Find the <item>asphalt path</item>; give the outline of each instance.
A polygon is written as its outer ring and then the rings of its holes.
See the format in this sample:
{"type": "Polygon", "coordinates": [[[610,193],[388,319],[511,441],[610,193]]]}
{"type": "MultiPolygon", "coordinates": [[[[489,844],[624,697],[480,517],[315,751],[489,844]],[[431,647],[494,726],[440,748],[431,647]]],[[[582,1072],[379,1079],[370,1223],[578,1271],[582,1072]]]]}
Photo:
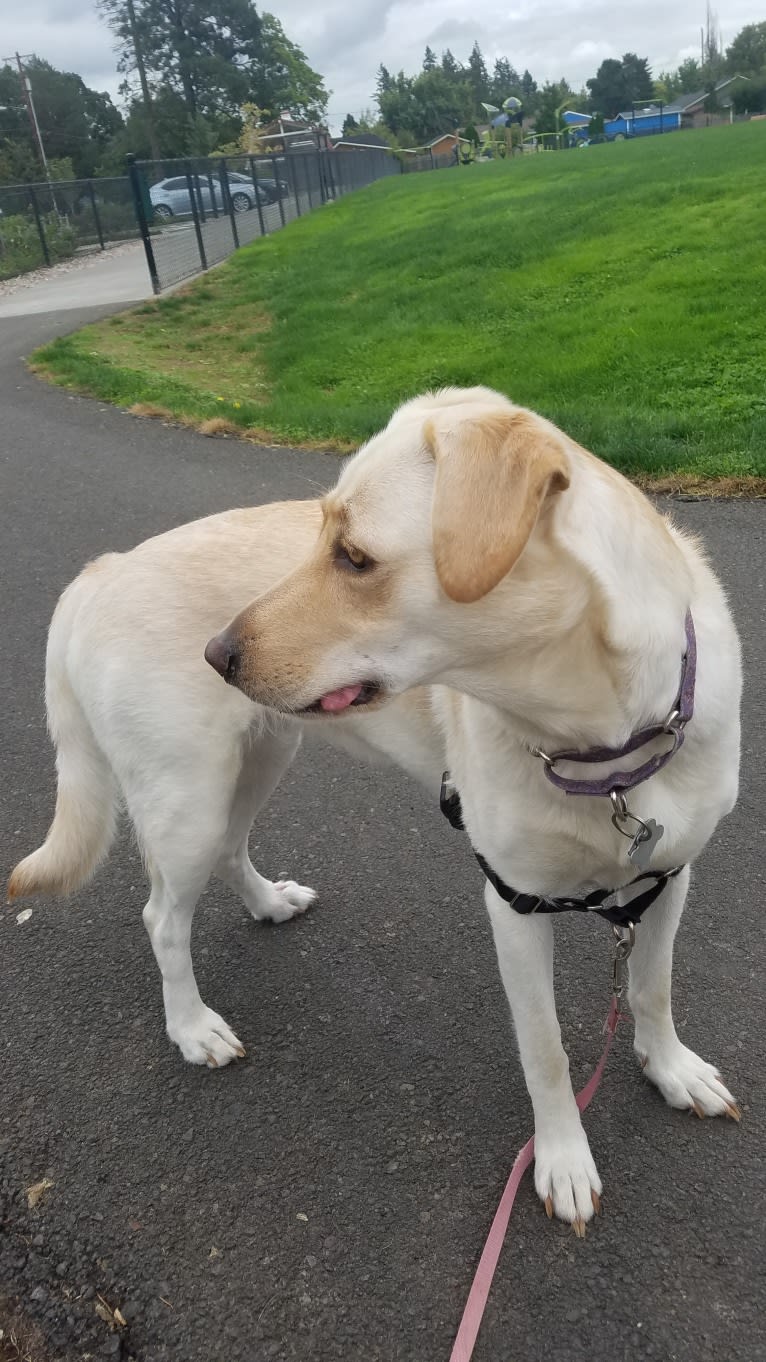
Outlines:
{"type": "MultiPolygon", "coordinates": [[[[120,1357],[146,1362],[446,1362],[474,1267],[513,1156],[531,1132],[531,1117],[483,909],[480,874],[464,841],[443,822],[433,801],[399,773],[363,768],[334,753],[304,751],[254,830],[253,859],[266,874],[288,873],[320,890],[316,910],[284,928],[259,928],[219,885],[207,891],[195,925],[195,961],[203,997],[229,1020],[248,1047],[247,1060],[218,1073],[187,1067],[164,1036],[159,978],[139,915],[147,893],[140,861],[126,832],[92,885],[65,902],[33,903],[31,917],[18,924],[19,905],[0,911],[0,1297],[18,1300],[45,1340],[48,1359],[120,1357]],[[25,1190],[46,1177],[52,1184],[30,1211],[25,1190]],[[111,1330],[103,1302],[120,1309],[128,1327],[111,1330]]],[[[701,533],[728,588],[744,642],[747,671],[742,797],[697,867],[677,949],[675,1013],[683,1041],[718,1063],[744,1109],[741,1126],[672,1112],[640,1077],[625,1026],[585,1123],[605,1188],[603,1217],[582,1241],[545,1217],[527,1177],[517,1204],[475,1356],[476,1362],[752,1362],[765,1357],[763,1272],[763,909],[765,505],[675,501],[677,521],[701,533]]],[[[86,559],[207,513],[256,501],[309,495],[333,482],[337,463],[326,455],[257,448],[165,427],[43,385],[26,372],[20,358],[38,342],[103,314],[94,310],[0,321],[0,618],[2,706],[0,836],[4,869],[41,842],[50,818],[55,784],[42,697],[45,632],[57,595],[86,559]]],[[[610,977],[610,931],[604,923],[574,919],[557,922],[557,996],[574,1082],[584,1082],[599,1052],[610,977]]]]}

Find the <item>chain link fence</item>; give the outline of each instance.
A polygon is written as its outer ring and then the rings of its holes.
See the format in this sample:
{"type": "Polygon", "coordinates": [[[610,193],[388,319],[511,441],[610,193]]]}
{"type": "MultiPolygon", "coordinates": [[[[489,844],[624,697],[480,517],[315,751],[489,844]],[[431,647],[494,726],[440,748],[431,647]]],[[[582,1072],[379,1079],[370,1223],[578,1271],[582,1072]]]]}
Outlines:
{"type": "Polygon", "coordinates": [[[266,156],[237,156],[154,161],[131,161],[129,167],[137,220],[140,226],[153,285],[156,293],[218,263],[244,244],[280,229],[289,222],[374,181],[401,172],[400,163],[385,149],[293,152],[266,156]]]}
{"type": "Polygon", "coordinates": [[[110,244],[139,237],[129,177],[48,182],[0,187],[0,280],[53,264],[89,249],[105,250],[110,244]]]}

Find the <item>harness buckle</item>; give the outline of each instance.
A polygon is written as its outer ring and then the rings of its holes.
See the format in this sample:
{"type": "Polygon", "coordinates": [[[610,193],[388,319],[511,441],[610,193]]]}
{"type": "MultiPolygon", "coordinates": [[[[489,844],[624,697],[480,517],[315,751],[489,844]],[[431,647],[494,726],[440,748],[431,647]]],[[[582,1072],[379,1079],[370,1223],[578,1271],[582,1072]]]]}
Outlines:
{"type": "Polygon", "coordinates": [[[613,925],[613,931],[616,941],[613,962],[613,979],[612,990],[615,998],[620,999],[624,992],[627,980],[627,962],[634,948],[636,935],[634,922],[630,921],[626,926],[626,936],[618,925],[613,925]]]}

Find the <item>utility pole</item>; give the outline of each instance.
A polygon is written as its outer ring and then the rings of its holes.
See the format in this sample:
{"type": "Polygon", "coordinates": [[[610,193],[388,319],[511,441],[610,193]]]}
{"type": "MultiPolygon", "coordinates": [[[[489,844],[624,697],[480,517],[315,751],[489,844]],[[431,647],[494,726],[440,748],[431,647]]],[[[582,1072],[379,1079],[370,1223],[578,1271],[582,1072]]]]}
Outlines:
{"type": "Polygon", "coordinates": [[[34,138],[37,146],[45,178],[50,185],[51,178],[35,108],[32,94],[31,81],[24,67],[22,57],[16,51],[15,55],[21,83],[22,92],[34,138]]]}
{"type": "Polygon", "coordinates": [[[156,161],[161,160],[159,145],[154,124],[154,120],[151,97],[135,14],[134,0],[126,0],[127,11],[131,38],[145,109],[148,134],[152,158],[156,161]]]}

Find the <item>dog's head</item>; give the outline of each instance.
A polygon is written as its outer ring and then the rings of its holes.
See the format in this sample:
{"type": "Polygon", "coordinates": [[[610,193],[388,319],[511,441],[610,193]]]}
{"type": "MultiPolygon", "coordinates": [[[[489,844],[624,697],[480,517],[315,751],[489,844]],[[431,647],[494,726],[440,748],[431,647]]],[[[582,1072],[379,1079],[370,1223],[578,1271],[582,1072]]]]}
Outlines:
{"type": "Polygon", "coordinates": [[[329,715],[382,703],[389,696],[427,682],[455,680],[466,669],[512,645],[530,611],[538,615],[543,562],[532,565],[536,542],[543,553],[555,496],[570,484],[565,439],[552,426],[487,389],[447,390],[408,402],[346,466],[335,489],[323,499],[323,528],[313,554],[296,571],[240,613],[224,633],[208,644],[207,659],[251,699],[285,712],[329,715]]]}

